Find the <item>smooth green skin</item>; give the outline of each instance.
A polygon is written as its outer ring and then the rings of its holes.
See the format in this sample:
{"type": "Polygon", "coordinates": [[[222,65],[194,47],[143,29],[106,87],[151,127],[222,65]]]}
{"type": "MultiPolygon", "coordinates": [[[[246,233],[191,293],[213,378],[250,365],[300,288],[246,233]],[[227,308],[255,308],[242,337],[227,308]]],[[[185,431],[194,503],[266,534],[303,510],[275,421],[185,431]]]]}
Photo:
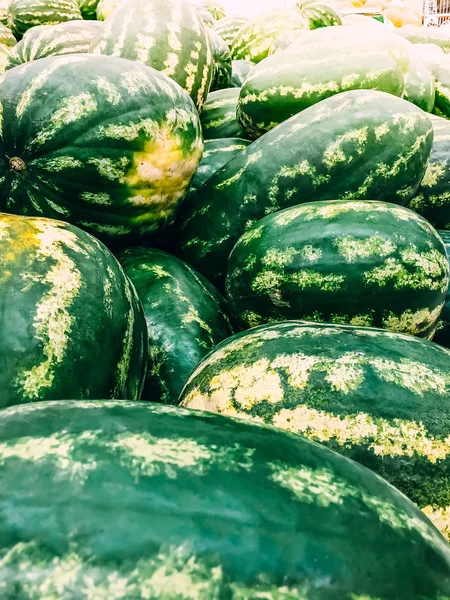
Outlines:
{"type": "Polygon", "coordinates": [[[295,29],[301,30],[308,29],[308,23],[297,9],[279,9],[276,10],[264,12],[247,22],[239,31],[235,37],[232,44],[231,51],[233,60],[250,60],[257,63],[268,56],[269,49],[273,41],[282,33],[288,30],[295,29]]]}
{"type": "MultiPolygon", "coordinates": [[[[436,332],[433,338],[433,341],[447,348],[450,348],[450,285],[446,297],[444,306],[440,315],[436,332]]],[[[447,254],[448,257],[450,253],[450,231],[437,230],[444,243],[447,254]]]]}
{"type": "Polygon", "coordinates": [[[435,227],[439,229],[450,229],[450,122],[446,119],[436,116],[431,116],[434,133],[434,140],[426,172],[419,188],[408,206],[424,217],[435,227]]]}
{"type": "Polygon", "coordinates": [[[219,285],[223,285],[228,256],[236,242],[246,229],[264,216],[280,209],[310,201],[334,199],[379,199],[404,205],[414,194],[424,174],[433,139],[432,125],[428,116],[409,102],[381,92],[359,90],[344,93],[325,100],[284,122],[260,138],[221,169],[194,195],[183,205],[175,226],[179,228],[178,238],[180,257],[219,285]],[[367,143],[361,146],[357,139],[345,138],[349,131],[367,131],[367,143]],[[342,154],[335,159],[335,143],[341,144],[342,154]],[[406,122],[413,119],[416,125],[407,127],[406,122]],[[385,131],[385,135],[377,137],[375,131],[385,131]]]}
{"type": "Polygon", "coordinates": [[[269,56],[281,51],[285,50],[293,43],[303,34],[302,30],[291,30],[283,33],[275,39],[271,46],[269,50],[269,56]]]}
{"type": "Polygon", "coordinates": [[[189,194],[193,193],[199,188],[223,166],[252,143],[248,140],[244,140],[239,138],[224,138],[222,139],[214,139],[205,141],[204,153],[198,169],[191,182],[189,190],[189,194]]]}
{"type": "Polygon", "coordinates": [[[432,336],[448,288],[449,270],[444,246],[439,236],[426,220],[405,208],[382,202],[327,201],[308,203],[269,215],[247,230],[233,249],[228,260],[226,286],[227,296],[234,313],[245,327],[289,319],[304,319],[312,321],[359,324],[383,328],[428,338],[432,336]],[[418,313],[425,309],[436,316],[411,320],[404,318],[405,313],[418,313]]]}
{"type": "Polygon", "coordinates": [[[232,334],[233,330],[228,317],[228,308],[224,299],[206,279],[185,263],[162,251],[149,248],[136,247],[124,251],[117,256],[126,274],[134,285],[143,307],[148,329],[148,345],[149,361],[142,399],[161,402],[175,405],[183,385],[202,358],[217,344],[232,334]]]}
{"type": "Polygon", "coordinates": [[[227,44],[231,45],[235,37],[241,28],[243,26],[248,22],[248,18],[243,16],[229,16],[231,17],[226,17],[214,23],[213,29],[227,44]]]}
{"type": "Polygon", "coordinates": [[[231,86],[240,88],[243,82],[251,70],[255,65],[252,61],[246,60],[232,60],[232,69],[231,86]]]}
{"type": "Polygon", "coordinates": [[[102,32],[92,44],[91,53],[118,56],[123,58],[144,63],[170,77],[188,92],[199,110],[202,106],[208,93],[213,74],[214,66],[208,34],[204,25],[195,8],[186,0],[130,0],[121,4],[106,19],[102,32]]]}
{"type": "Polygon", "coordinates": [[[111,244],[118,244],[127,239],[155,234],[165,225],[173,220],[175,210],[182,198],[201,157],[202,145],[199,118],[191,99],[177,84],[148,66],[116,57],[81,55],[44,58],[10,70],[4,78],[0,91],[3,119],[3,128],[0,140],[0,210],[17,214],[61,218],[78,225],[111,244]],[[160,171],[146,177],[145,164],[149,164],[151,174],[153,161],[159,166],[167,160],[162,178],[160,171]],[[10,169],[9,159],[17,156],[25,162],[26,170],[10,169]],[[34,90],[20,119],[17,114],[21,100],[28,97],[29,90],[34,90]],[[161,146],[173,144],[166,159],[161,146]],[[133,203],[132,198],[142,195],[148,202],[133,203]],[[139,163],[145,167],[143,175],[137,170],[139,163]],[[172,118],[178,110],[184,119],[172,118]],[[142,128],[142,122],[149,122],[152,127],[142,128]],[[131,133],[125,137],[122,132],[123,128],[131,133]]]}
{"type": "Polygon", "coordinates": [[[219,600],[223,598],[302,598],[306,589],[309,600],[351,600],[356,597],[389,600],[443,600],[450,595],[450,551],[444,539],[412,503],[365,468],[307,440],[276,430],[214,415],[142,403],[97,402],[87,403],[48,402],[38,410],[32,406],[0,413],[0,447],[4,457],[0,476],[3,517],[0,525],[2,593],[4,600],[33,600],[45,589],[61,600],[121,597],[133,600],[145,598],[219,600]],[[38,457],[19,454],[42,440],[38,457]]]}
{"type": "Polygon", "coordinates": [[[124,275],[119,263],[103,244],[80,229],[59,221],[19,217],[0,213],[0,223],[3,235],[0,241],[0,268],[1,276],[0,318],[0,408],[27,402],[63,399],[91,399],[97,397],[136,400],[140,398],[147,364],[146,327],[143,311],[134,289],[124,275]]]}
{"type": "Polygon", "coordinates": [[[6,66],[6,70],[10,69],[30,61],[51,56],[80,53],[88,53],[93,38],[97,35],[102,25],[99,21],[69,21],[69,22],[51,26],[49,25],[43,25],[35,27],[27,31],[23,38],[15,45],[10,54],[6,66]]]}
{"type": "Polygon", "coordinates": [[[411,25],[407,25],[400,28],[396,29],[396,33],[405,38],[412,43],[417,44],[433,44],[441,47],[443,51],[447,53],[450,52],[450,37],[444,29],[425,27],[420,28],[411,25]]]}
{"type": "Polygon", "coordinates": [[[435,80],[435,113],[442,117],[450,118],[450,63],[444,62],[433,69],[433,73],[435,80]]]}
{"type": "Polygon", "coordinates": [[[329,54],[324,52],[320,45],[312,44],[276,54],[265,59],[255,66],[242,85],[237,108],[237,119],[240,126],[250,138],[257,138],[277,125],[305,109],[327,98],[342,92],[358,89],[374,89],[402,97],[404,90],[404,82],[403,75],[397,63],[385,50],[373,48],[372,44],[353,43],[349,43],[337,53],[329,54]],[[341,60],[344,54],[345,61],[341,60]]]}
{"type": "Polygon", "coordinates": [[[15,35],[19,38],[24,35],[26,31],[32,27],[39,25],[54,25],[58,23],[82,19],[82,17],[77,0],[46,0],[45,3],[40,0],[11,0],[8,6],[8,25],[15,35]]]}
{"type": "Polygon", "coordinates": [[[427,65],[418,57],[416,60],[411,61],[411,65],[405,77],[405,88],[404,99],[408,100],[428,113],[432,112],[435,102],[435,86],[434,79],[427,65]]]}
{"type": "Polygon", "coordinates": [[[232,74],[232,62],[230,50],[228,44],[212,29],[208,27],[208,32],[214,64],[214,72],[210,88],[210,92],[222,89],[229,88],[232,74]]]}
{"type": "Polygon", "coordinates": [[[207,407],[211,411],[254,419],[287,428],[324,445],[368,467],[384,478],[420,506],[446,507],[450,506],[450,454],[433,461],[425,455],[402,446],[402,426],[410,434],[409,443],[418,447],[432,438],[443,444],[450,433],[450,353],[436,344],[408,336],[369,328],[291,321],[273,325],[258,327],[230,338],[218,346],[195,370],[180,397],[181,404],[193,408],[207,407]],[[261,379],[254,381],[251,374],[261,360],[266,361],[268,374],[279,379],[283,394],[281,398],[261,379]],[[279,415],[302,407],[319,413],[316,422],[302,423],[301,414],[296,421],[280,421],[279,415]],[[383,432],[383,423],[398,429],[398,440],[394,434],[377,439],[366,425],[367,415],[383,432]],[[303,384],[296,385],[288,370],[272,362],[278,360],[284,364],[305,365],[295,372],[297,379],[305,375],[303,384]],[[339,435],[327,435],[327,419],[342,418],[339,435]],[[234,367],[241,369],[242,377],[236,376],[230,388],[225,389],[221,382],[234,367]],[[346,364],[353,372],[355,385],[342,386],[346,364]],[[194,402],[193,391],[211,398],[208,402],[194,402]],[[433,376],[447,382],[440,388],[434,384],[433,376]],[[307,365],[310,358],[322,361],[322,365],[307,365]],[[212,394],[218,399],[225,396],[227,402],[219,404],[212,394]],[[344,420],[356,419],[351,429],[344,420]],[[408,423],[412,426],[412,432],[405,428],[408,423]],[[325,435],[317,435],[322,427],[325,435]]]}
{"type": "Polygon", "coordinates": [[[240,128],[236,118],[236,112],[239,95],[239,89],[233,88],[228,88],[210,93],[203,107],[200,118],[203,135],[205,140],[235,137],[245,138],[245,134],[240,128]]]}

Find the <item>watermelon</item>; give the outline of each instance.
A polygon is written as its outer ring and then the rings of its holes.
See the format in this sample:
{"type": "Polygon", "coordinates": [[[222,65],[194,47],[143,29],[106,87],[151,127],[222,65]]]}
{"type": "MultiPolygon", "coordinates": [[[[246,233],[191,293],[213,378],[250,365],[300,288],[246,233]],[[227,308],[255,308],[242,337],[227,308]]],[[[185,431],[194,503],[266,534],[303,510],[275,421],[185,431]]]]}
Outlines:
{"type": "Polygon", "coordinates": [[[149,361],[142,399],[175,404],[185,382],[198,363],[213,347],[233,333],[227,313],[226,302],[209,282],[185,263],[162,251],[149,248],[133,247],[120,253],[118,257],[126,274],[134,285],[143,306],[148,329],[148,345],[149,361]]]}
{"type": "Polygon", "coordinates": [[[311,31],[319,28],[342,25],[342,21],[340,15],[329,5],[320,3],[315,0],[304,0],[306,1],[296,3],[303,17],[307,19],[311,31]]]}
{"type": "Polygon", "coordinates": [[[3,134],[1,140],[2,164],[0,171],[0,210],[19,214],[61,218],[90,231],[111,243],[157,232],[165,224],[173,219],[175,209],[184,195],[200,160],[203,146],[198,115],[190,98],[176,83],[148,66],[117,57],[85,55],[81,54],[46,58],[11,69],[5,76],[0,91],[0,102],[3,118],[3,134]]]}
{"type": "Polygon", "coordinates": [[[182,258],[218,285],[222,285],[228,256],[239,237],[253,224],[267,214],[304,202],[333,199],[380,199],[398,204],[406,204],[415,193],[424,174],[432,143],[433,134],[431,122],[427,114],[409,102],[383,92],[364,90],[357,90],[336,95],[321,102],[291,118],[267,133],[229,162],[184,203],[177,221],[179,253],[182,258]]]}
{"type": "Polygon", "coordinates": [[[200,109],[208,93],[214,66],[207,32],[194,7],[186,0],[129,0],[121,5],[106,19],[104,27],[90,49],[95,54],[112,55],[141,62],[156,69],[174,80],[189,93],[196,105],[200,109]]]}
{"type": "Polygon", "coordinates": [[[198,169],[191,182],[189,190],[189,194],[193,193],[199,188],[224,165],[241,152],[252,142],[238,138],[224,138],[218,139],[205,140],[205,143],[203,156],[198,169]]]}
{"type": "Polygon", "coordinates": [[[251,70],[255,65],[252,61],[244,60],[232,60],[232,73],[230,86],[235,87],[241,87],[243,82],[251,70]]]}
{"type": "Polygon", "coordinates": [[[83,19],[90,20],[96,20],[97,16],[96,12],[99,0],[79,0],[80,9],[83,19]]]}
{"type": "Polygon", "coordinates": [[[423,216],[435,227],[445,229],[450,229],[450,121],[433,115],[431,119],[434,132],[434,141],[426,171],[416,195],[409,203],[409,207],[423,216]]]}
{"type": "Polygon", "coordinates": [[[214,20],[217,21],[226,17],[226,13],[225,10],[221,4],[215,0],[194,0],[194,4],[197,8],[207,12],[211,15],[214,20]]]}
{"type": "Polygon", "coordinates": [[[404,98],[420,107],[425,111],[431,113],[433,110],[435,102],[435,84],[434,79],[430,70],[418,53],[416,58],[411,61],[410,67],[404,78],[405,87],[404,98]]]}
{"type": "Polygon", "coordinates": [[[89,399],[95,397],[133,400],[140,398],[147,363],[146,326],[142,308],[134,290],[114,256],[99,241],[82,230],[60,221],[11,215],[0,213],[0,268],[2,291],[0,305],[0,408],[21,403],[57,399],[89,399]]]}
{"type": "Polygon", "coordinates": [[[285,50],[299,38],[305,31],[303,30],[290,30],[283,33],[274,40],[269,49],[268,54],[270,56],[278,52],[285,50]]]}
{"type": "Polygon", "coordinates": [[[316,441],[372,469],[412,499],[435,523],[446,536],[450,530],[450,402],[450,352],[436,344],[408,336],[371,328],[291,321],[255,328],[226,340],[204,359],[191,376],[180,398],[182,406],[197,408],[271,424],[316,441]]]}
{"type": "Polygon", "coordinates": [[[9,29],[4,25],[0,22],[0,73],[3,73],[5,71],[9,56],[12,49],[16,44],[16,40],[10,29],[9,29]]]}
{"type": "Polygon", "coordinates": [[[215,415],[141,402],[92,402],[53,402],[7,409],[0,414],[1,500],[4,514],[0,523],[0,568],[3,600],[31,600],[47,598],[62,600],[137,599],[290,599],[339,600],[361,599],[406,600],[442,600],[450,596],[450,552],[447,542],[425,516],[408,499],[370,471],[311,441],[282,431],[215,415]]]}
{"type": "Polygon", "coordinates": [[[8,10],[9,0],[0,0],[0,23],[6,26],[8,25],[8,10]]]}
{"type": "Polygon", "coordinates": [[[446,28],[424,27],[417,27],[413,25],[403,25],[405,26],[395,29],[396,33],[403,37],[412,43],[417,44],[433,44],[439,46],[446,53],[450,53],[450,36],[446,28]]]}
{"type": "Polygon", "coordinates": [[[10,0],[8,7],[8,24],[16,36],[22,37],[26,31],[32,27],[39,25],[53,25],[68,21],[82,19],[82,17],[77,0],[10,0]]]}
{"type": "Polygon", "coordinates": [[[26,32],[24,36],[12,50],[9,56],[6,68],[8,70],[14,67],[30,61],[51,56],[80,53],[88,53],[92,40],[98,34],[99,28],[103,25],[96,21],[71,21],[52,26],[46,25],[34,27],[26,32]]]}
{"type": "Polygon", "coordinates": [[[229,16],[231,17],[226,17],[214,23],[213,30],[229,45],[231,45],[234,39],[241,28],[248,22],[248,18],[243,16],[229,16]]]}
{"type": "Polygon", "coordinates": [[[287,30],[300,30],[308,28],[307,21],[303,18],[298,10],[284,9],[280,9],[262,13],[253,19],[249,20],[238,32],[233,41],[231,51],[233,60],[250,60],[257,63],[267,57],[269,49],[272,43],[279,35],[287,30]]]}
{"type": "Polygon", "coordinates": [[[258,137],[295,114],[335,94],[354,89],[373,89],[383,91],[401,97],[404,92],[404,82],[403,75],[396,61],[383,49],[376,49],[371,42],[351,41],[343,47],[341,52],[330,52],[330,44],[326,37],[314,44],[312,33],[317,33],[321,38],[323,30],[309,33],[310,43],[296,47],[292,46],[287,50],[267,58],[254,67],[243,83],[240,93],[237,112],[238,123],[250,139],[258,137]],[[341,60],[343,52],[345,56],[345,61],[341,60]]]}
{"type": "MultiPolygon", "coordinates": [[[[441,312],[437,325],[436,333],[433,338],[433,341],[447,348],[450,348],[450,286],[449,286],[446,297],[444,306],[441,312]]],[[[450,256],[450,231],[440,230],[438,232],[444,243],[447,254],[447,256],[450,256]]]]}
{"type": "Polygon", "coordinates": [[[433,73],[435,80],[435,108],[440,116],[450,119],[450,60],[440,64],[433,69],[433,73]]]}
{"type": "Polygon", "coordinates": [[[439,235],[425,219],[403,207],[383,202],[327,201],[308,203],[286,209],[266,217],[247,230],[235,246],[229,258],[226,288],[231,307],[244,326],[249,327],[275,321],[297,319],[378,327],[428,338],[433,336],[449,284],[449,268],[445,248],[439,235]]]}
{"type": "Polygon", "coordinates": [[[96,8],[96,15],[98,20],[103,21],[115,11],[119,5],[124,0],[100,0],[96,8]]]}
{"type": "Polygon", "coordinates": [[[220,90],[230,86],[232,72],[232,62],[230,50],[226,42],[211,28],[207,28],[211,49],[214,66],[213,69],[213,75],[210,88],[210,91],[220,90]]]}
{"type": "Polygon", "coordinates": [[[236,88],[229,88],[211,92],[208,96],[200,116],[203,135],[205,140],[212,139],[235,137],[244,137],[244,133],[239,126],[236,117],[236,112],[239,95],[239,90],[236,88]]]}

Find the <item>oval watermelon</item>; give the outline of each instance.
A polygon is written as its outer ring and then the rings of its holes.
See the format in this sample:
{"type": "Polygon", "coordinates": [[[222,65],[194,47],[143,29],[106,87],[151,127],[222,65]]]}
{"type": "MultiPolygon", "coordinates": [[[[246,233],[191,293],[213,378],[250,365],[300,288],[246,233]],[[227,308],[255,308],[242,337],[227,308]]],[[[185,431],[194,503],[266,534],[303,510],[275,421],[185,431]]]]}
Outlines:
{"type": "Polygon", "coordinates": [[[225,17],[214,23],[213,29],[230,47],[234,39],[241,28],[248,22],[248,18],[243,16],[231,16],[229,17],[225,17]]]}
{"type": "Polygon", "coordinates": [[[82,19],[79,5],[77,0],[10,0],[8,7],[8,25],[15,35],[19,37],[23,36],[29,28],[39,25],[53,25],[64,22],[75,20],[82,19]]]}
{"type": "Polygon", "coordinates": [[[236,137],[244,137],[244,133],[239,126],[236,116],[236,112],[239,95],[239,90],[235,88],[229,88],[211,92],[208,96],[200,116],[202,131],[205,140],[214,139],[236,137]]]}

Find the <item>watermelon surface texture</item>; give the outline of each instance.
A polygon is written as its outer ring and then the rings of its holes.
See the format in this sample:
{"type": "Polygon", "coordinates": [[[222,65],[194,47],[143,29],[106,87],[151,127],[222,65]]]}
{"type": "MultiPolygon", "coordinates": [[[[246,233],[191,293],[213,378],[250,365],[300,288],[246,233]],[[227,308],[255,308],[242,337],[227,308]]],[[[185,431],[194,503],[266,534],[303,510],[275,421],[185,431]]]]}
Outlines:
{"type": "Polygon", "coordinates": [[[408,336],[370,328],[290,321],[255,328],[226,340],[204,359],[193,373],[180,397],[182,405],[271,424],[316,441],[372,469],[404,493],[423,509],[447,537],[450,533],[450,352],[436,344],[408,336]]]}
{"type": "Polygon", "coordinates": [[[209,93],[200,116],[202,130],[204,140],[234,137],[244,137],[244,133],[237,122],[236,113],[239,94],[239,90],[235,88],[228,88],[209,93]]]}
{"type": "Polygon", "coordinates": [[[230,16],[219,20],[213,25],[213,29],[227,44],[231,45],[234,39],[241,28],[248,22],[248,18],[243,16],[230,16]]]}
{"type": "Polygon", "coordinates": [[[208,34],[194,7],[186,0],[129,0],[119,5],[106,20],[102,32],[93,43],[91,50],[94,54],[112,55],[147,64],[171,78],[187,91],[200,110],[208,93],[213,73],[214,66],[208,34]]]}
{"type": "Polygon", "coordinates": [[[340,15],[329,5],[320,3],[315,0],[307,0],[304,2],[298,2],[297,5],[302,15],[307,19],[310,30],[313,30],[325,27],[338,26],[343,24],[340,15]]]}
{"type": "Polygon", "coordinates": [[[4,160],[0,170],[0,210],[20,214],[60,218],[80,226],[111,243],[118,243],[122,239],[155,233],[173,219],[175,209],[184,195],[200,160],[203,146],[198,115],[190,98],[176,83],[150,67],[117,57],[85,55],[81,54],[42,59],[8,71],[0,90],[3,124],[0,148],[4,160]]]}
{"type": "Polygon", "coordinates": [[[416,27],[412,25],[406,25],[396,30],[396,33],[403,37],[412,43],[417,44],[433,44],[439,46],[446,53],[450,53],[450,37],[445,28],[443,29],[431,27],[416,27]]]}
{"type": "Polygon", "coordinates": [[[148,328],[149,361],[143,395],[143,400],[151,400],[171,404],[176,404],[180,391],[190,375],[199,362],[213,347],[233,333],[228,316],[226,302],[209,282],[185,263],[166,253],[155,249],[134,247],[117,255],[126,274],[132,282],[142,303],[148,328]]]}
{"type": "Polygon", "coordinates": [[[232,67],[231,86],[240,88],[248,74],[255,64],[251,61],[247,60],[232,60],[232,67]]]}
{"type": "Polygon", "coordinates": [[[232,71],[232,62],[230,50],[228,45],[212,28],[207,28],[209,38],[214,66],[213,67],[213,74],[210,91],[218,90],[230,87],[232,71]]]}
{"type": "Polygon", "coordinates": [[[8,25],[15,35],[20,37],[24,35],[26,31],[32,27],[40,25],[54,25],[63,22],[82,19],[79,5],[77,0],[10,0],[8,7],[8,25]]]}
{"type": "Polygon", "coordinates": [[[88,399],[95,397],[135,400],[140,398],[146,367],[146,326],[142,308],[134,290],[114,256],[97,240],[82,230],[62,222],[47,219],[22,217],[0,213],[0,266],[2,290],[0,307],[0,408],[21,403],[53,399],[88,399]]]}
{"type": "Polygon", "coordinates": [[[425,219],[403,207],[382,202],[328,201],[306,203],[267,216],[245,232],[229,255],[226,285],[227,295],[234,312],[245,327],[289,319],[341,323],[378,327],[431,339],[444,303],[449,283],[449,269],[445,248],[439,235],[425,219]]]}
{"type": "Polygon", "coordinates": [[[227,164],[183,204],[177,223],[180,256],[213,281],[223,283],[228,256],[239,237],[263,216],[287,207],[310,201],[336,199],[379,199],[405,205],[414,194],[424,174],[432,143],[433,133],[430,119],[424,112],[409,102],[381,92],[365,90],[358,90],[340,94],[319,103],[284,122],[257,140],[227,164]]]}
{"type": "Polygon", "coordinates": [[[306,589],[311,600],[378,598],[385,600],[442,600],[450,595],[450,551],[444,538],[408,499],[365,468],[307,440],[276,430],[219,416],[144,403],[96,402],[54,402],[9,409],[0,413],[1,499],[5,514],[0,525],[2,596],[3,600],[33,600],[45,594],[65,600],[168,598],[218,600],[224,598],[303,598],[306,589]]]}
{"type": "MultiPolygon", "coordinates": [[[[449,286],[446,297],[444,306],[439,319],[436,332],[433,341],[447,348],[450,348],[450,286],[449,286]]],[[[447,256],[450,256],[450,231],[440,230],[438,232],[442,239],[446,248],[447,256]]]]}

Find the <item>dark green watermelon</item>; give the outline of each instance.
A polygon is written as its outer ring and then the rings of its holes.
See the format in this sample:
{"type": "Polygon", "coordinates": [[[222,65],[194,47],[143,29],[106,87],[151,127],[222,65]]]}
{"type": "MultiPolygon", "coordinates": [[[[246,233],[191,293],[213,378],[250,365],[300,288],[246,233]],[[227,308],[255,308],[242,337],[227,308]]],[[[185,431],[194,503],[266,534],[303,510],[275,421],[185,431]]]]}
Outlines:
{"type": "Polygon", "coordinates": [[[255,65],[255,63],[249,60],[232,60],[232,67],[231,86],[234,87],[240,88],[248,74],[255,65]]]}
{"type": "Polygon", "coordinates": [[[245,137],[244,133],[239,126],[237,121],[236,114],[237,104],[239,96],[239,90],[235,88],[229,88],[210,93],[207,98],[200,116],[202,130],[204,140],[235,137],[245,137]]]}
{"type": "Polygon", "coordinates": [[[230,87],[232,71],[232,61],[229,47],[225,41],[211,28],[207,28],[207,30],[210,42],[213,61],[214,62],[213,73],[210,89],[210,92],[230,87]]]}
{"type": "Polygon", "coordinates": [[[0,571],[2,600],[232,600],[262,599],[279,600],[443,600],[450,597],[450,547],[431,523],[408,499],[365,468],[307,440],[281,431],[215,415],[144,403],[87,402],[55,402],[15,408],[0,412],[0,502],[3,510],[0,525],[0,571]]]}
{"type": "MultiPolygon", "coordinates": [[[[445,299],[445,303],[438,320],[436,332],[433,338],[433,341],[447,348],[450,348],[450,285],[445,299]]],[[[442,239],[448,256],[450,255],[450,231],[445,231],[439,230],[438,232],[442,239]]]]}

